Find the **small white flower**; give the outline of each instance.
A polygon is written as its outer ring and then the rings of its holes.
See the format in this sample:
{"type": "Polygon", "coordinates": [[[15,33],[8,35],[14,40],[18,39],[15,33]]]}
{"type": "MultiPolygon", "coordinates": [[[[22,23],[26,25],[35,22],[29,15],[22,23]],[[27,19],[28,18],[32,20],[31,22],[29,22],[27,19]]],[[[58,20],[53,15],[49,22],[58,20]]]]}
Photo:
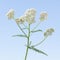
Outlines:
{"type": "Polygon", "coordinates": [[[52,35],[52,34],[54,31],[54,29],[52,28],[48,29],[47,29],[45,33],[44,31],[44,36],[46,37],[52,35]]]}
{"type": "Polygon", "coordinates": [[[29,9],[27,9],[25,13],[26,21],[30,24],[34,23],[35,21],[36,10],[33,8],[29,9]]]}
{"type": "Polygon", "coordinates": [[[6,16],[9,18],[7,19],[13,19],[14,17],[14,10],[12,9],[11,9],[7,12],[6,16]]]}
{"type": "Polygon", "coordinates": [[[46,20],[48,16],[47,12],[43,11],[45,12],[41,12],[40,17],[40,21],[42,21],[46,20]]]}
{"type": "Polygon", "coordinates": [[[18,23],[23,24],[26,20],[25,16],[21,16],[21,17],[16,19],[16,23],[17,23],[20,24],[18,23]]]}

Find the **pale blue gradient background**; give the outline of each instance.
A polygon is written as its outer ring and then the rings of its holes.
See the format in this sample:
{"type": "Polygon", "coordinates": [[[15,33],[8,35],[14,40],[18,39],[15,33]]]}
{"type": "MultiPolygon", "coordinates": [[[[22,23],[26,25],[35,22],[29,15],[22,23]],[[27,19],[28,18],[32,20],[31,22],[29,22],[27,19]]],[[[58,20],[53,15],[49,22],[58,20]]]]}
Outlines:
{"type": "MultiPolygon", "coordinates": [[[[18,17],[22,15],[26,9],[31,8],[36,8],[37,12],[37,16],[36,19],[38,18],[41,11],[47,11],[48,13],[48,20],[42,23],[42,25],[40,26],[43,30],[44,32],[46,28],[52,27],[56,30],[55,31],[52,36],[48,37],[46,41],[40,46],[36,47],[44,51],[49,55],[47,56],[40,54],[37,53],[31,50],[29,50],[29,52],[27,60],[60,60],[60,0],[0,0],[0,60],[24,60],[25,51],[26,47],[24,46],[26,42],[26,39],[15,37],[16,38],[12,37],[12,35],[20,33],[19,32],[19,30],[17,26],[14,21],[12,21],[8,20],[6,16],[5,15],[10,8],[13,8],[15,11],[15,16],[18,17]]],[[[38,42],[40,40],[39,38],[41,33],[37,36],[36,34],[38,33],[36,33],[34,37],[32,38],[34,39],[33,42],[34,43],[38,42]],[[38,39],[36,39],[37,37],[38,39]]]]}

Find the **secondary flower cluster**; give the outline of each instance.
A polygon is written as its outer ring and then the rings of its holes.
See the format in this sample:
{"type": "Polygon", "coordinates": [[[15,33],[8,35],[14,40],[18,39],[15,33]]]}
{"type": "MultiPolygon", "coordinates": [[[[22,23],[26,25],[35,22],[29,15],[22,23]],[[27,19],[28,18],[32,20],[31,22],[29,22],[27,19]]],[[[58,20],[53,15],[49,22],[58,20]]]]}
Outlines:
{"type": "Polygon", "coordinates": [[[41,22],[42,21],[46,20],[48,16],[47,12],[41,12],[40,17],[41,22]]]}
{"type": "MultiPolygon", "coordinates": [[[[20,17],[15,19],[16,21],[16,23],[24,24],[22,23],[27,22],[29,24],[31,24],[35,22],[36,10],[33,8],[29,8],[31,9],[27,9],[22,17],[21,15],[20,17]]],[[[14,10],[12,9],[10,9],[6,15],[8,16],[8,19],[14,19],[14,10]]],[[[42,21],[46,20],[48,15],[47,12],[42,12],[40,15],[40,21],[42,21]]]]}
{"type": "Polygon", "coordinates": [[[20,24],[18,23],[23,24],[24,23],[26,19],[25,16],[21,16],[22,17],[15,19],[16,21],[16,23],[20,24]]]}
{"type": "Polygon", "coordinates": [[[8,19],[13,19],[14,17],[14,11],[15,10],[11,9],[7,12],[6,16],[8,16],[8,19]]]}
{"type": "Polygon", "coordinates": [[[54,29],[53,28],[49,28],[49,30],[48,28],[44,34],[45,37],[52,35],[52,34],[54,31],[54,29]]]}

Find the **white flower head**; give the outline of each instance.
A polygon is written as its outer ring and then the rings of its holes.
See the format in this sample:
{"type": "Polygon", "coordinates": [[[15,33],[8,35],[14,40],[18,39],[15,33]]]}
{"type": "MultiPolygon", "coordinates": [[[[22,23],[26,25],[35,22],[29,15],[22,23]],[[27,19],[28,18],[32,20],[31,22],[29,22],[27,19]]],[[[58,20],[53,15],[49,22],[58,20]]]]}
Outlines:
{"type": "Polygon", "coordinates": [[[33,8],[29,9],[27,9],[25,13],[26,21],[30,24],[34,23],[35,21],[36,10],[33,8]]]}
{"type": "Polygon", "coordinates": [[[18,23],[23,24],[26,20],[25,16],[21,16],[21,17],[16,19],[16,23],[17,23],[20,24],[18,23]]]}
{"type": "Polygon", "coordinates": [[[50,28],[45,31],[47,32],[44,32],[44,36],[46,37],[52,35],[52,34],[54,31],[54,29],[52,28],[50,28]]]}
{"type": "Polygon", "coordinates": [[[29,16],[25,16],[26,18],[26,22],[28,22],[28,24],[31,24],[35,22],[35,17],[34,16],[30,16],[29,18],[29,16]]]}
{"type": "Polygon", "coordinates": [[[11,9],[7,12],[6,16],[9,18],[7,19],[13,19],[14,17],[14,10],[12,9],[11,9]]]}
{"type": "Polygon", "coordinates": [[[25,15],[35,15],[36,14],[36,10],[33,8],[29,8],[31,9],[27,9],[25,13],[25,15]]]}
{"type": "Polygon", "coordinates": [[[42,11],[44,12],[41,12],[40,17],[40,21],[41,21],[47,20],[48,15],[46,11],[42,11]]]}

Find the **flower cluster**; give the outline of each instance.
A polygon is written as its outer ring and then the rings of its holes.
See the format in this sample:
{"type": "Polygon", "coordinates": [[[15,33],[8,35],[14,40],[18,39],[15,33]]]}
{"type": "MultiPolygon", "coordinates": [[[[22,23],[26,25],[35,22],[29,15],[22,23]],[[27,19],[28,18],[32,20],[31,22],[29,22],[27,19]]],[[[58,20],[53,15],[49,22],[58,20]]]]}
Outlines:
{"type": "Polygon", "coordinates": [[[25,16],[21,16],[21,17],[16,19],[16,23],[17,23],[20,24],[18,23],[23,24],[24,23],[26,19],[25,16]]]}
{"type": "Polygon", "coordinates": [[[32,8],[31,9],[27,9],[24,14],[24,16],[22,16],[18,19],[16,19],[16,22],[21,23],[25,22],[25,21],[29,23],[27,24],[31,24],[35,22],[35,20],[36,10],[32,8]]]}
{"type": "Polygon", "coordinates": [[[54,29],[53,28],[49,28],[49,30],[48,28],[44,34],[45,37],[52,35],[52,34],[54,31],[54,29]]]}
{"type": "Polygon", "coordinates": [[[41,12],[40,17],[41,22],[42,21],[46,20],[48,15],[47,12],[41,12]]]}
{"type": "Polygon", "coordinates": [[[13,19],[14,17],[14,10],[12,9],[10,9],[6,15],[7,17],[8,15],[8,19],[13,19]]]}
{"type": "Polygon", "coordinates": [[[34,23],[35,21],[36,10],[33,8],[29,9],[27,9],[25,13],[24,13],[26,17],[26,21],[30,24],[34,23]]]}
{"type": "MultiPolygon", "coordinates": [[[[25,21],[29,24],[31,24],[35,22],[36,10],[33,8],[29,8],[31,9],[27,9],[22,17],[21,15],[20,18],[17,18],[15,19],[17,23],[19,23],[23,24],[25,21]]],[[[6,15],[8,16],[8,19],[13,19],[14,17],[14,10],[12,9],[10,9],[6,15]]],[[[48,15],[47,12],[41,12],[40,17],[40,21],[42,21],[46,20],[48,15]]]]}

